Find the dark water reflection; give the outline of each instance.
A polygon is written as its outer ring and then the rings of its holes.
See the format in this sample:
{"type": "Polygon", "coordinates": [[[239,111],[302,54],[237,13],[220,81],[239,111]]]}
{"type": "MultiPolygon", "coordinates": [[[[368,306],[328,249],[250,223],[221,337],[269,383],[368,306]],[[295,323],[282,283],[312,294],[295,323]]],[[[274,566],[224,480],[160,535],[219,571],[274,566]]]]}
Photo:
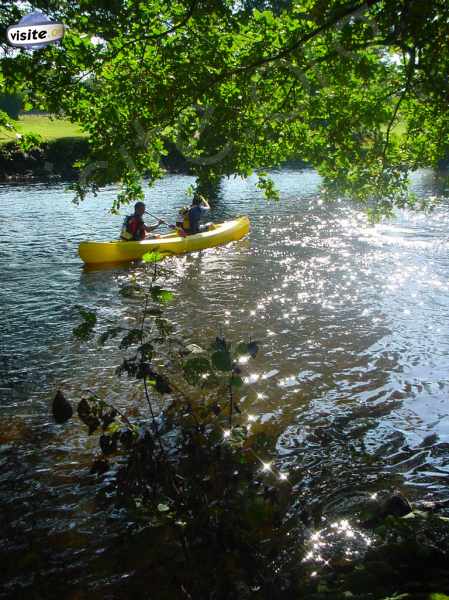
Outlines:
{"type": "MultiPolygon", "coordinates": [[[[172,281],[177,297],[169,311],[187,337],[196,342],[215,336],[220,327],[233,339],[248,334],[262,342],[262,352],[248,378],[245,404],[277,435],[278,459],[297,484],[298,509],[305,503],[327,516],[340,515],[353,497],[399,486],[411,497],[445,497],[449,473],[448,342],[449,278],[448,240],[449,208],[445,199],[430,217],[402,212],[394,221],[371,227],[361,210],[342,202],[328,206],[318,196],[319,179],[313,171],[286,170],[273,174],[283,196],[279,204],[267,204],[251,182],[225,181],[212,215],[215,220],[238,214],[249,214],[252,224],[251,237],[231,245],[178,259],[172,281]]],[[[73,206],[62,185],[0,186],[1,333],[0,360],[1,428],[0,472],[3,538],[1,556],[14,577],[8,589],[25,587],[51,573],[68,572],[75,587],[79,584],[93,590],[111,582],[108,561],[102,561],[111,538],[135,525],[123,523],[100,500],[87,475],[93,443],[81,428],[54,426],[49,416],[49,404],[59,385],[74,399],[93,386],[122,406],[141,407],[139,393],[114,377],[109,354],[73,341],[70,333],[77,321],[77,303],[97,309],[100,320],[134,319],[138,306],[117,294],[119,284],[131,276],[144,277],[141,267],[132,266],[99,271],[84,271],[75,251],[79,240],[115,238],[122,218],[107,214],[115,190],[109,189],[80,207],[73,206]]],[[[189,177],[171,175],[147,194],[153,212],[169,219],[184,200],[183,191],[191,182],[189,177]]],[[[429,171],[416,174],[413,185],[418,195],[440,194],[442,183],[429,171]]],[[[133,569],[122,551],[117,551],[117,577],[126,578],[133,569]]]]}

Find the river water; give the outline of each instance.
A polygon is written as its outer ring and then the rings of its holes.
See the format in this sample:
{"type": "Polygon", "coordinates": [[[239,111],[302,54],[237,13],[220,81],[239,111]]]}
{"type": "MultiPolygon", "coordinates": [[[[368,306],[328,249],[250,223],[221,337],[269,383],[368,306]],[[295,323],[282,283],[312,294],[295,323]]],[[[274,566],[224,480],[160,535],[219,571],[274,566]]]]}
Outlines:
{"type": "MultiPolygon", "coordinates": [[[[299,505],[313,505],[320,514],[343,514],[353,496],[398,488],[413,499],[446,498],[449,469],[449,293],[449,202],[444,199],[430,216],[401,211],[394,220],[370,226],[362,209],[344,201],[326,205],[319,197],[319,178],[313,170],[284,170],[272,173],[283,199],[278,203],[266,203],[253,180],[226,179],[211,213],[213,221],[248,213],[252,231],[246,240],[177,259],[171,283],[177,296],[168,311],[190,341],[200,343],[222,331],[231,339],[249,336],[260,341],[261,352],[248,373],[245,406],[277,436],[277,463],[291,473],[303,473],[296,490],[299,505]]],[[[71,331],[79,322],[77,304],[96,310],[101,323],[133,320],[140,307],[118,293],[119,286],[133,277],[143,277],[142,268],[137,265],[98,271],[84,271],[76,249],[82,239],[114,239],[124,218],[108,214],[116,190],[110,187],[77,208],[63,184],[2,185],[0,189],[1,334],[0,341],[0,426],[1,562],[7,569],[6,595],[38,585],[45,590],[46,576],[64,573],[74,587],[95,591],[114,583],[104,557],[117,528],[131,526],[95,501],[95,486],[85,483],[94,445],[80,425],[55,426],[50,415],[52,397],[60,387],[75,404],[85,390],[95,388],[125,407],[142,405],[138,393],[113,374],[119,358],[112,346],[101,353],[95,345],[74,342],[71,331]]],[[[189,176],[170,175],[146,192],[148,209],[169,220],[187,200],[183,191],[193,182],[189,176]]],[[[420,196],[440,195],[438,177],[424,170],[413,175],[413,190],[420,196]]],[[[134,567],[122,557],[114,567],[114,577],[125,579],[134,567]]],[[[52,592],[57,598],[58,583],[53,582],[52,592]]]]}

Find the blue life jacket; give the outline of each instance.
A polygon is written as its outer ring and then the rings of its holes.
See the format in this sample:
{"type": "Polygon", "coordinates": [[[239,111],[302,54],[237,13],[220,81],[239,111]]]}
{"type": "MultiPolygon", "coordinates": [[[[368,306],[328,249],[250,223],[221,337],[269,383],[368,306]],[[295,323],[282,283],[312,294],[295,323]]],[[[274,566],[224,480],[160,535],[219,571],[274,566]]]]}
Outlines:
{"type": "Polygon", "coordinates": [[[190,225],[188,233],[191,234],[195,234],[200,232],[200,222],[201,218],[205,211],[200,206],[196,205],[189,209],[189,219],[190,225]]]}

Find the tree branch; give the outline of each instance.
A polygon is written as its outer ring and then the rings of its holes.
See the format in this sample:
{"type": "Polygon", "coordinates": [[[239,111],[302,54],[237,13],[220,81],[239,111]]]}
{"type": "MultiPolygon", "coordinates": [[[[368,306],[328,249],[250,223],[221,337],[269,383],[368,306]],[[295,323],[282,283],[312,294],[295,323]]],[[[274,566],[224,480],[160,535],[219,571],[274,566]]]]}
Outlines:
{"type": "MultiPolygon", "coordinates": [[[[182,20],[171,28],[157,34],[147,35],[142,36],[137,39],[140,41],[148,42],[150,40],[154,39],[154,40],[162,38],[173,33],[177,30],[185,26],[192,17],[199,0],[193,0],[188,11],[182,20]]],[[[135,44],[137,38],[131,38],[125,43],[120,46],[116,51],[111,54],[113,59],[122,49],[131,44],[135,44]]]]}
{"type": "Polygon", "coordinates": [[[188,11],[185,16],[184,19],[170,29],[167,30],[161,33],[149,36],[145,36],[141,39],[149,40],[150,39],[157,39],[164,36],[169,35],[174,32],[178,29],[186,25],[193,15],[193,14],[198,3],[198,0],[193,0],[188,11]]]}
{"type": "Polygon", "coordinates": [[[400,96],[396,105],[391,119],[388,125],[386,134],[386,138],[383,150],[382,157],[382,164],[385,166],[386,155],[390,141],[390,137],[391,131],[395,121],[402,102],[410,88],[415,68],[415,63],[416,55],[415,48],[412,48],[411,53],[410,60],[407,68],[405,85],[400,96]]]}
{"type": "MultiPolygon", "coordinates": [[[[269,57],[266,57],[252,63],[238,68],[231,72],[236,73],[251,69],[274,61],[286,57],[292,52],[311,40],[321,33],[336,25],[341,21],[349,17],[363,8],[368,6],[364,1],[362,4],[352,5],[336,17],[327,21],[322,25],[302,37],[288,47],[269,57]]],[[[383,0],[371,0],[369,7],[382,1],[383,0]]]]}

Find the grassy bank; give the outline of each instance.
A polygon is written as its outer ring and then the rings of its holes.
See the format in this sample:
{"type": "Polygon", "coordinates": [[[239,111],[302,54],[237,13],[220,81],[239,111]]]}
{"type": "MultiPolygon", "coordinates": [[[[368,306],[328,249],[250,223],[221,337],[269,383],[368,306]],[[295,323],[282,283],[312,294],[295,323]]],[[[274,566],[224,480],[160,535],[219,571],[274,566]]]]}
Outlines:
{"type": "MultiPolygon", "coordinates": [[[[4,128],[0,128],[0,182],[13,181],[46,180],[56,178],[67,180],[72,180],[78,178],[79,172],[73,165],[78,161],[85,158],[88,153],[88,139],[79,126],[64,119],[58,119],[42,115],[22,115],[19,120],[13,121],[16,131],[10,131],[4,128]],[[38,134],[43,139],[40,147],[26,152],[20,149],[17,143],[17,133],[26,134],[38,134]]],[[[189,173],[189,167],[185,159],[174,145],[167,141],[168,155],[163,157],[162,165],[168,172],[189,173]]]]}
{"type": "MultiPolygon", "coordinates": [[[[49,142],[66,138],[81,138],[86,137],[78,125],[72,123],[64,119],[57,119],[53,117],[38,115],[22,115],[18,121],[12,121],[18,133],[25,134],[36,134],[41,136],[44,141],[49,142]]],[[[16,132],[0,129],[0,145],[16,140],[16,132]]]]}

